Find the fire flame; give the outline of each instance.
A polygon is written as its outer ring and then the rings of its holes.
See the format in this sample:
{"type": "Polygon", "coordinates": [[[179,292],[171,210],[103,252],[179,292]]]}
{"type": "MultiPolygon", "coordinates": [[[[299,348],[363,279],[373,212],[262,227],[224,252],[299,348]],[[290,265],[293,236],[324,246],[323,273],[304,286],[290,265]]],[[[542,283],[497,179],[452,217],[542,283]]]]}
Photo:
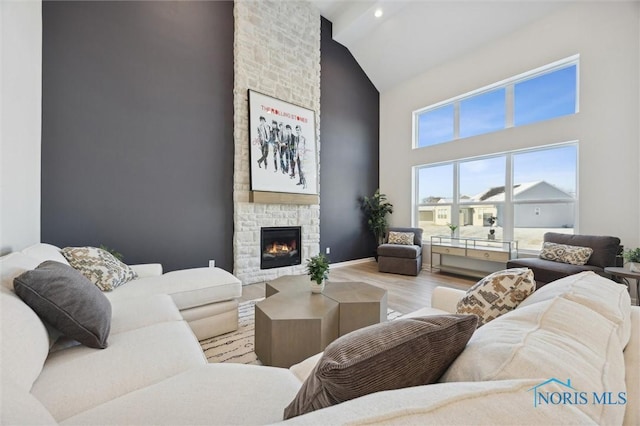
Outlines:
{"type": "Polygon", "coordinates": [[[285,243],[279,243],[275,242],[271,244],[271,245],[267,247],[265,251],[268,253],[273,254],[279,254],[288,253],[293,249],[290,247],[285,243]]]}

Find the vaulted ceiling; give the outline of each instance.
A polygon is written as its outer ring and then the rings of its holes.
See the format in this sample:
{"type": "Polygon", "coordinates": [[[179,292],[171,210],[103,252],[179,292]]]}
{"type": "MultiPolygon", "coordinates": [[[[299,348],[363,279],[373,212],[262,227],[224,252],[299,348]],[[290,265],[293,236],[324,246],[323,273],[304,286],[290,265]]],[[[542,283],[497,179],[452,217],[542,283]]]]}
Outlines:
{"type": "Polygon", "coordinates": [[[466,1],[448,0],[312,0],[323,16],[333,22],[333,39],[346,46],[381,93],[431,68],[475,49],[486,43],[505,36],[569,3],[565,1],[504,1],[470,0],[466,1]],[[379,17],[374,16],[378,10],[383,14],[379,17]]]}

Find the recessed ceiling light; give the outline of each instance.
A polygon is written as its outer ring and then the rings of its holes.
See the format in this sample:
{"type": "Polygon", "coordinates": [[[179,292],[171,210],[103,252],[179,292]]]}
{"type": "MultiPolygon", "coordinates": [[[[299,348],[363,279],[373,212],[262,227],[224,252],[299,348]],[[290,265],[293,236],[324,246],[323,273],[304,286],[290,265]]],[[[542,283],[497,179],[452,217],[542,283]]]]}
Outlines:
{"type": "Polygon", "coordinates": [[[383,14],[383,13],[382,9],[379,8],[375,10],[374,15],[376,18],[380,18],[383,14]]]}

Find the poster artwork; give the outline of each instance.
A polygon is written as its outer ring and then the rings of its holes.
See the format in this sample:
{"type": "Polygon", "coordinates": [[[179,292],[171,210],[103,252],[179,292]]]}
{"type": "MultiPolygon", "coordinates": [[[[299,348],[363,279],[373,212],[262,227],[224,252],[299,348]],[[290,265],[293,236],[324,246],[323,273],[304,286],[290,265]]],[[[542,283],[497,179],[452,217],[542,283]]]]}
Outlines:
{"type": "Polygon", "coordinates": [[[249,90],[250,155],[251,191],[262,191],[305,194],[317,194],[317,160],[315,115],[314,111],[249,90]]]}

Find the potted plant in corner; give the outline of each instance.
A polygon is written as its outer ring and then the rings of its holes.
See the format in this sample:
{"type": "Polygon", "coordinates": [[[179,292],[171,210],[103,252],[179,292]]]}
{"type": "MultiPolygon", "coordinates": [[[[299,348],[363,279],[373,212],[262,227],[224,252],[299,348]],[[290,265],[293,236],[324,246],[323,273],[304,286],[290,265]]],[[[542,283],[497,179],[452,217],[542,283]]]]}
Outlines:
{"type": "Polygon", "coordinates": [[[325,286],[325,280],[328,280],[330,266],[328,258],[324,254],[320,254],[307,259],[307,265],[306,263],[307,272],[310,277],[310,281],[311,291],[314,293],[321,293],[325,286]]]}
{"type": "Polygon", "coordinates": [[[631,249],[623,251],[623,258],[628,262],[629,266],[629,270],[632,272],[640,272],[640,248],[634,248],[636,249],[631,249]]]}
{"type": "Polygon", "coordinates": [[[371,197],[364,196],[362,199],[362,208],[366,217],[369,228],[374,235],[377,245],[378,246],[384,243],[384,239],[388,226],[387,215],[393,213],[393,205],[388,202],[385,194],[381,194],[378,188],[371,197]]]}

